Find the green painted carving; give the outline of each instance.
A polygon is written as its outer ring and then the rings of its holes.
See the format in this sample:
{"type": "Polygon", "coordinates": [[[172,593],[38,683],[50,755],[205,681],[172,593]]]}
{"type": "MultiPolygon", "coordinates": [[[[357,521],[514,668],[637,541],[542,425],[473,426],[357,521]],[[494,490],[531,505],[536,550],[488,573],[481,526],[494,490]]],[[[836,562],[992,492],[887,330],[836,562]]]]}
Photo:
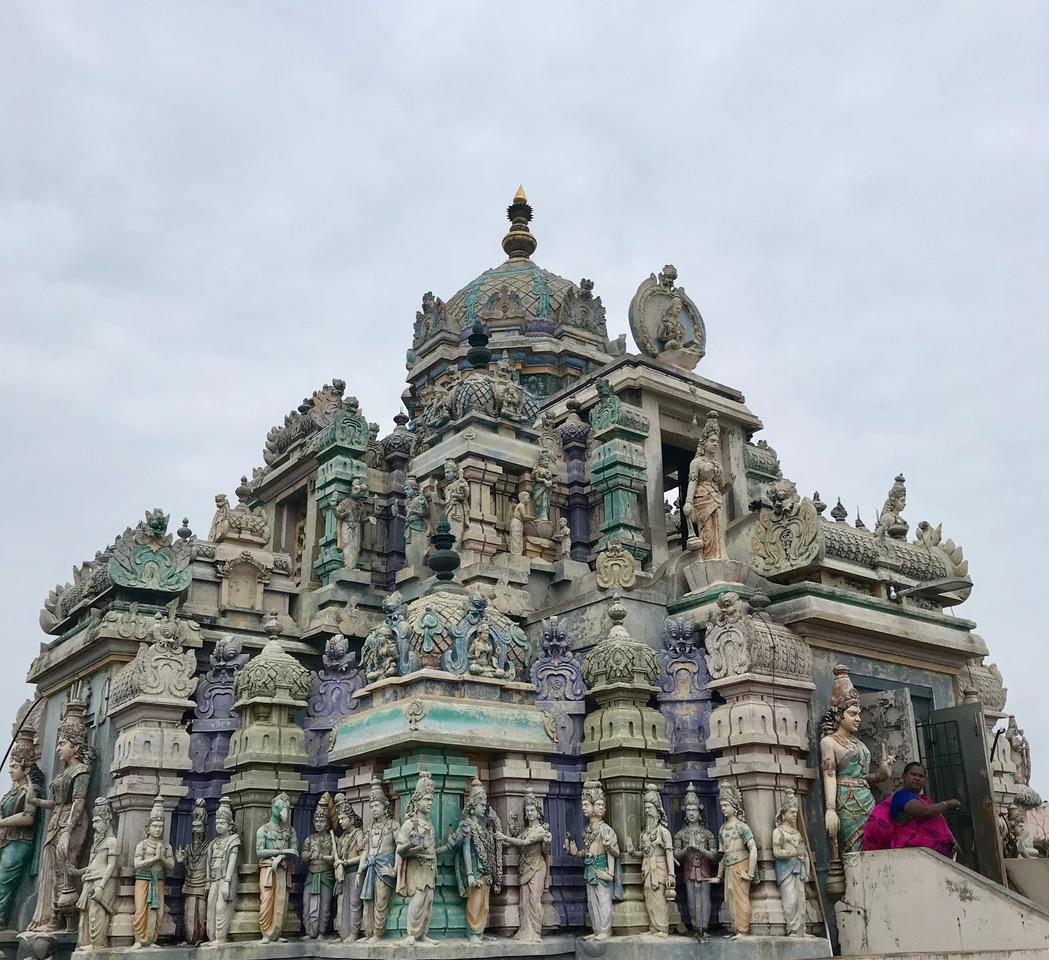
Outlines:
{"type": "Polygon", "coordinates": [[[169,516],[157,508],[146,512],[145,519],[133,530],[129,528],[113,545],[108,567],[109,576],[116,584],[126,587],[177,593],[188,587],[192,577],[189,567],[193,555],[188,542],[181,539],[173,545],[171,536],[167,531],[169,516]]]}
{"type": "Polygon", "coordinates": [[[626,685],[642,692],[641,700],[647,700],[649,694],[645,692],[656,687],[660,666],[657,652],[642,642],[634,640],[623,625],[627,613],[617,592],[615,592],[607,614],[613,625],[608,634],[585,657],[582,664],[582,673],[588,689],[593,695],[612,685],[626,685]]]}
{"type": "Polygon", "coordinates": [[[281,690],[295,700],[307,701],[312,692],[312,673],[284,650],[279,638],[280,627],[274,611],[264,628],[271,637],[260,653],[250,660],[236,676],[234,690],[236,699],[240,701],[263,697],[276,697],[281,690]]]}

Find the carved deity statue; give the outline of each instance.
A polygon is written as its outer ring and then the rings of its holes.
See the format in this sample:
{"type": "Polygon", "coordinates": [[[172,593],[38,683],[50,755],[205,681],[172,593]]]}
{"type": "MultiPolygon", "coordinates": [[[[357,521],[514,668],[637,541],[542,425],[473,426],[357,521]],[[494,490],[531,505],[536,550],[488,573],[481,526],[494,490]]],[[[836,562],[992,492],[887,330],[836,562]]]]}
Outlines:
{"type": "Polygon", "coordinates": [[[706,825],[701,804],[693,785],[689,782],[684,801],[684,826],[674,835],[674,848],[675,858],[682,863],[682,879],[685,887],[688,909],[694,933],[701,936],[706,934],[709,927],[711,915],[711,899],[708,881],[714,877],[719,856],[714,835],[706,825]]]}
{"type": "Polygon", "coordinates": [[[704,560],[726,558],[727,554],[725,535],[725,518],[723,514],[724,494],[729,485],[725,482],[721,456],[720,432],[717,413],[712,410],[708,415],[704,429],[688,471],[688,483],[683,510],[686,520],[689,537],[687,548],[700,550],[704,560]]]}
{"type": "Polygon", "coordinates": [[[386,622],[379,624],[367,639],[362,649],[362,668],[368,683],[397,675],[398,645],[393,629],[386,622]]]}
{"type": "Polygon", "coordinates": [[[364,526],[365,522],[375,525],[377,520],[373,513],[369,513],[367,482],[358,476],[352,481],[350,493],[335,505],[337,520],[337,545],[342,552],[344,567],[351,570],[356,569],[361,552],[364,526]]]}
{"type": "Polygon", "coordinates": [[[799,827],[800,806],[796,793],[788,790],[786,796],[777,814],[772,837],[772,852],[775,859],[774,869],[782,903],[787,936],[806,937],[806,919],[807,909],[805,885],[809,877],[809,861],[806,846],[799,827]]]}
{"type": "Polygon", "coordinates": [[[485,616],[481,616],[477,621],[469,643],[468,654],[469,661],[468,672],[473,675],[504,679],[512,678],[512,670],[502,669],[499,665],[496,648],[491,636],[489,620],[485,616]]]}
{"type": "Polygon", "coordinates": [[[157,943],[165,917],[165,894],[166,878],[174,869],[175,857],[171,846],[165,838],[167,825],[164,811],[163,798],[158,796],[154,801],[145,829],[145,835],[136,846],[133,855],[134,879],[134,914],[132,920],[132,929],[136,948],[153,946],[157,943]]]}
{"type": "Polygon", "coordinates": [[[896,476],[895,480],[884,503],[874,530],[874,536],[882,538],[889,537],[900,540],[905,539],[909,526],[902,516],[902,512],[906,505],[906,498],[905,477],[901,474],[896,476]]]}
{"type": "Polygon", "coordinates": [[[108,947],[112,917],[116,914],[119,877],[118,866],[119,844],[112,831],[112,812],[107,798],[99,798],[95,803],[92,818],[93,837],[88,863],[82,870],[77,870],[83,884],[78,904],[79,916],[78,947],[81,953],[108,947]]]}
{"type": "Polygon", "coordinates": [[[643,801],[644,805],[645,827],[641,833],[638,844],[642,857],[641,867],[644,896],[650,925],[649,934],[665,938],[669,932],[669,916],[668,901],[673,901],[676,895],[675,866],[673,840],[667,825],[667,818],[658,789],[650,783],[645,790],[643,801]]]}
{"type": "Polygon", "coordinates": [[[286,942],[282,935],[288,911],[291,886],[291,861],[298,857],[298,843],[296,833],[290,822],[291,800],[285,792],[275,797],[272,803],[270,820],[258,828],[256,835],[256,851],[259,867],[260,902],[259,909],[259,923],[263,944],[275,941],[286,942]]]}
{"type": "Polygon", "coordinates": [[[826,809],[825,820],[826,830],[836,850],[832,852],[832,861],[846,853],[860,851],[863,829],[875,803],[871,789],[872,785],[890,778],[894,759],[883,746],[878,771],[870,775],[870,751],[856,735],[860,725],[861,713],[858,694],[852,684],[846,667],[840,665],[833,668],[834,680],[832,686],[831,705],[821,722],[820,756],[826,809]]]}
{"type": "Polygon", "coordinates": [[[757,848],[752,832],[745,821],[742,797],[738,789],[733,785],[723,781],[719,790],[719,804],[725,820],[719,832],[719,850],[722,855],[717,872],[711,883],[724,883],[726,905],[736,937],[749,935],[751,920],[751,886],[755,879],[757,866],[757,848]]]}
{"type": "Polygon", "coordinates": [[[1016,783],[1023,785],[1029,785],[1031,776],[1031,755],[1029,743],[1022,729],[1018,727],[1015,716],[1009,715],[1005,737],[1010,745],[1014,761],[1016,765],[1016,783]]]}
{"type": "Polygon", "coordinates": [[[1014,848],[1008,852],[1013,853],[1016,858],[1026,859],[1039,858],[1040,854],[1034,843],[1034,835],[1031,826],[1027,823],[1024,811],[1014,804],[1010,804],[1007,810],[1006,819],[1008,831],[1008,846],[1014,848]]]}
{"type": "Polygon", "coordinates": [[[606,804],[603,788],[599,780],[590,779],[583,784],[582,811],[588,823],[584,829],[582,848],[578,847],[574,839],[566,835],[563,848],[569,855],[584,859],[584,883],[586,887],[588,915],[594,938],[598,940],[608,939],[612,936],[613,901],[623,898],[619,840],[613,828],[605,822],[606,804]]]}
{"type": "Polygon", "coordinates": [[[529,785],[526,789],[523,805],[524,827],[512,836],[499,832],[496,838],[499,842],[519,848],[519,927],[513,939],[527,943],[537,943],[542,942],[543,896],[548,887],[550,874],[549,851],[552,835],[543,813],[541,800],[536,797],[529,785]]]}
{"type": "Polygon", "coordinates": [[[549,450],[543,448],[531,472],[532,478],[531,498],[532,502],[532,511],[535,521],[548,521],[550,517],[550,503],[554,477],[554,459],[549,450]]]}
{"type": "Polygon", "coordinates": [[[478,942],[483,940],[489,917],[491,894],[501,892],[503,873],[503,844],[499,837],[502,832],[500,820],[488,803],[487,794],[479,779],[473,778],[465,800],[462,819],[454,831],[449,845],[456,847],[456,873],[460,894],[464,898],[468,940],[478,942]]]}
{"type": "Polygon", "coordinates": [[[376,942],[384,938],[390,901],[396,882],[396,836],[397,826],[391,815],[392,805],[380,780],[372,779],[368,802],[372,821],[364,837],[364,848],[360,862],[358,877],[363,916],[363,928],[370,942],[376,942]]]}
{"type": "Polygon", "coordinates": [[[183,902],[184,944],[197,945],[207,938],[206,924],[207,902],[207,854],[208,850],[207,829],[207,812],[205,802],[201,797],[194,801],[191,826],[192,832],[190,844],[176,852],[176,861],[184,865],[183,902]]]}
{"type": "Polygon", "coordinates": [[[335,806],[341,834],[337,839],[334,867],[335,873],[336,929],[340,940],[345,943],[352,943],[359,939],[362,915],[358,867],[365,849],[365,839],[362,822],[347,797],[340,793],[335,796],[335,806]]]}
{"type": "Polygon", "coordinates": [[[324,793],[319,800],[313,814],[313,832],[304,839],[300,860],[306,869],[303,891],[303,911],[302,915],[304,934],[308,939],[316,939],[327,933],[331,922],[331,909],[335,884],[335,841],[333,833],[333,803],[330,794],[324,793]]]}
{"type": "Polygon", "coordinates": [[[455,540],[452,547],[456,549],[461,548],[469,518],[470,489],[469,484],[462,476],[459,467],[454,461],[448,460],[444,466],[445,485],[443,491],[443,499],[437,502],[444,510],[455,540]]]}
{"type": "Polygon", "coordinates": [[[396,835],[396,859],[397,893],[409,900],[405,919],[407,932],[403,942],[407,945],[436,942],[427,935],[431,922],[437,867],[437,856],[448,849],[447,845],[436,846],[435,833],[430,814],[434,800],[434,784],[429,771],[422,771],[408,806],[406,819],[396,835]]]}
{"type": "Polygon", "coordinates": [[[406,561],[407,567],[419,567],[423,565],[431,534],[430,509],[430,502],[412,477],[405,482],[405,517],[404,521],[406,561]]]}
{"type": "Polygon", "coordinates": [[[531,494],[526,490],[522,490],[518,496],[518,501],[513,508],[510,521],[508,550],[511,555],[524,556],[525,532],[527,523],[532,520],[531,507],[531,494]]]}
{"type": "Polygon", "coordinates": [[[683,308],[683,302],[681,296],[672,296],[669,304],[663,314],[657,332],[657,336],[664,350],[676,350],[681,348],[686,335],[686,329],[680,318],[683,308]]]}
{"type": "Polygon", "coordinates": [[[493,384],[496,401],[496,407],[498,415],[511,420],[524,420],[524,393],[519,383],[518,373],[504,353],[497,364],[493,384]]]}
{"type": "Polygon", "coordinates": [[[567,560],[571,559],[572,536],[570,527],[568,521],[565,517],[560,517],[558,528],[556,535],[559,547],[559,556],[561,560],[567,560]]]}
{"type": "Polygon", "coordinates": [[[34,932],[51,932],[72,928],[79,895],[71,869],[77,862],[85,841],[88,826],[87,795],[94,754],[88,743],[83,717],[85,704],[74,700],[69,703],[58,733],[57,754],[62,766],[49,785],[49,799],[26,795],[29,805],[50,811],[44,832],[42,860],[36,881],[37,905],[28,929],[34,932]]]}
{"type": "Polygon", "coordinates": [[[40,797],[44,790],[44,777],[36,763],[36,747],[31,731],[28,736],[17,739],[11,750],[9,766],[12,787],[0,798],[0,928],[5,928],[8,924],[19,888],[33,858],[37,835],[36,823],[37,809],[28,799],[40,797]]]}
{"type": "Polygon", "coordinates": [[[236,905],[238,870],[241,840],[237,832],[229,799],[224,796],[220,801],[215,817],[216,836],[209,845],[207,856],[207,930],[209,946],[219,946],[228,942],[230,928],[236,905]]]}

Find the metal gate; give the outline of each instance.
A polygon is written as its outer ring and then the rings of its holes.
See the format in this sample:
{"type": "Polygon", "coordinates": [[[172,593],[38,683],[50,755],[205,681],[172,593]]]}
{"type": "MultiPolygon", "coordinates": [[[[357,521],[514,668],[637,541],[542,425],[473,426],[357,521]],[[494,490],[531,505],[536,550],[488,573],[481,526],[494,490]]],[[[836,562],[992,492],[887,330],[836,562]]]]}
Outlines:
{"type": "Polygon", "coordinates": [[[918,725],[918,738],[921,761],[927,773],[927,791],[932,798],[938,801],[954,797],[961,801],[961,809],[947,813],[948,822],[960,848],[957,861],[998,883],[1006,884],[997,813],[994,802],[982,705],[978,703],[965,703],[958,706],[931,711],[927,721],[918,725]]]}

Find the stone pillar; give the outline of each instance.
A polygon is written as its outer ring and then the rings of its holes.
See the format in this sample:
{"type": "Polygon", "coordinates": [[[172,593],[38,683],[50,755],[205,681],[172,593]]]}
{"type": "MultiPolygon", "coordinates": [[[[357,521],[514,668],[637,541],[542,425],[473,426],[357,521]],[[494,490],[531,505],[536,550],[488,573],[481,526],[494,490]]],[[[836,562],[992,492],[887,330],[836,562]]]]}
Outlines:
{"type": "MultiPolygon", "coordinates": [[[[131,918],[133,911],[134,883],[133,852],[143,836],[155,799],[161,797],[167,818],[188,791],[181,778],[189,768],[189,733],[182,719],[194,703],[189,699],[196,687],[196,656],[192,648],[202,646],[197,624],[175,618],[173,605],[166,616],[157,612],[150,633],[150,642],[141,644],[134,659],[112,679],[108,712],[116,737],[110,771],[114,780],[107,794],[117,818],[120,872],[117,915],[112,919],[111,936],[114,946],[132,943],[131,918]]],[[[161,936],[172,936],[175,931],[173,915],[167,914],[161,936]]]]}
{"type": "Polygon", "coordinates": [[[550,892],[560,929],[583,929],[586,924],[586,896],[580,874],[580,861],[564,852],[563,846],[566,835],[579,841],[585,824],[581,814],[581,796],[583,779],[583,763],[579,757],[569,758],[559,757],[551,760],[557,777],[550,782],[547,797],[547,811],[552,835],[550,892]]]}
{"type": "Polygon", "coordinates": [[[490,562],[495,555],[506,549],[503,536],[498,532],[495,504],[495,485],[505,478],[504,470],[498,464],[478,456],[470,456],[459,461],[460,470],[470,486],[470,514],[467,527],[460,550],[463,565],[482,562],[490,562]]]}
{"type": "Polygon", "coordinates": [[[567,517],[571,531],[571,559],[587,563],[590,555],[590,512],[586,493],[587,479],[587,451],[590,427],[579,415],[580,403],[571,398],[567,403],[569,414],[561,427],[560,434],[566,465],[567,499],[567,517]]]}
{"type": "Polygon", "coordinates": [[[405,565],[404,492],[408,465],[410,461],[415,440],[414,436],[407,428],[408,416],[400,411],[394,418],[395,428],[381,443],[388,476],[390,516],[387,541],[387,577],[390,584],[394,583],[394,574],[405,565]]]}
{"type": "MultiPolygon", "coordinates": [[[[718,597],[716,613],[705,638],[711,690],[716,690],[726,701],[711,713],[707,748],[717,755],[709,773],[718,780],[727,779],[742,791],[747,823],[754,835],[758,851],[758,874],[762,880],[752,888],[752,934],[778,936],[786,934],[781,900],[774,876],[772,836],[776,814],[786,789],[794,789],[802,803],[816,772],[807,766],[809,709],[814,684],[812,680],[813,660],[810,647],[786,627],[773,622],[765,613],[747,614],[737,594],[728,591],[718,597]]],[[[757,611],[766,604],[756,595],[751,602],[757,611]]]]}
{"type": "MultiPolygon", "coordinates": [[[[233,733],[225,766],[232,771],[231,780],[223,787],[223,794],[229,796],[236,814],[238,831],[242,838],[239,895],[231,930],[233,939],[252,939],[258,936],[259,883],[255,840],[257,829],[270,819],[273,797],[282,792],[288,793],[294,803],[308,788],[298,771],[307,763],[303,731],[293,720],[294,713],[306,705],[312,690],[312,677],[309,671],[283,649],[279,639],[280,625],[273,614],[264,626],[269,639],[263,650],[246,664],[235,679],[235,708],[242,718],[241,728],[233,733]]],[[[285,932],[291,935],[299,931],[299,920],[294,910],[290,910],[285,932]]]]}
{"type": "MultiPolygon", "coordinates": [[[[663,716],[651,706],[660,669],[656,652],[645,644],[632,639],[623,624],[627,612],[616,593],[608,610],[612,626],[608,635],[592,648],[583,661],[582,674],[595,708],[585,717],[582,752],[588,759],[585,776],[601,780],[608,799],[607,819],[619,838],[623,868],[624,900],[614,905],[613,930],[617,935],[639,934],[648,931],[649,922],[643,896],[639,853],[626,853],[628,837],[636,847],[643,827],[643,790],[648,782],[661,789],[671,775],[664,757],[670,746],[663,716]]],[[[672,910],[671,925],[675,926],[680,920],[676,909],[672,910]]]]}

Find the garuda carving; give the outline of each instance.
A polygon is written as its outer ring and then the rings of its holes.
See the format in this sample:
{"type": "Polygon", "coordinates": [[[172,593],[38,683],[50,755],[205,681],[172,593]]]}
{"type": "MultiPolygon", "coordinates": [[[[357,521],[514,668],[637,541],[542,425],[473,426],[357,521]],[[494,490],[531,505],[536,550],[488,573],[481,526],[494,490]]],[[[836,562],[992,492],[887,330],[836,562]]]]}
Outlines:
{"type": "Polygon", "coordinates": [[[125,587],[145,589],[173,593],[182,592],[193,578],[189,567],[192,557],[192,547],[189,541],[180,539],[173,545],[171,534],[167,533],[169,518],[160,508],[147,511],[144,520],[133,529],[129,528],[112,546],[108,566],[109,576],[115,583],[125,587]]]}
{"type": "Polygon", "coordinates": [[[753,566],[759,574],[771,575],[811,563],[817,558],[820,548],[820,520],[811,500],[799,496],[795,485],[791,480],[781,479],[769,489],[773,507],[760,509],[757,530],[752,537],[753,566]]]}

